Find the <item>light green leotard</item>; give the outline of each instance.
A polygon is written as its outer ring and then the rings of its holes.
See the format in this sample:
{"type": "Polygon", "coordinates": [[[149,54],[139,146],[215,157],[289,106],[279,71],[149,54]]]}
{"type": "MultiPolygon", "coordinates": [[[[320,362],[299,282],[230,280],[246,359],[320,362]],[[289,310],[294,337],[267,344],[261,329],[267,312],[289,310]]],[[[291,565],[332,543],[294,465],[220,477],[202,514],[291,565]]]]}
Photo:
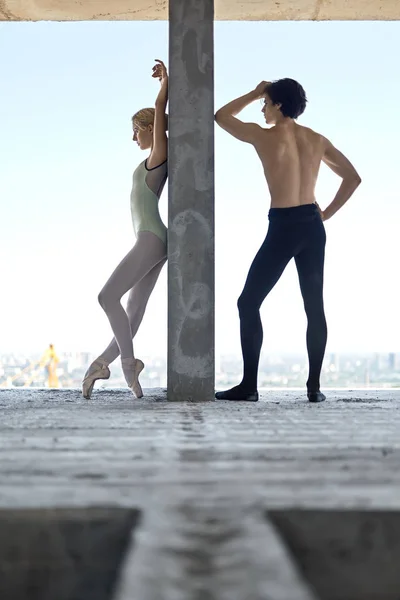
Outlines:
{"type": "Polygon", "coordinates": [[[159,199],[163,190],[167,177],[167,161],[151,169],[147,168],[145,159],[136,169],[133,174],[133,181],[131,195],[130,199],[132,220],[136,236],[140,231],[149,231],[155,234],[166,244],[167,242],[167,229],[161,219],[159,212],[159,199]]]}

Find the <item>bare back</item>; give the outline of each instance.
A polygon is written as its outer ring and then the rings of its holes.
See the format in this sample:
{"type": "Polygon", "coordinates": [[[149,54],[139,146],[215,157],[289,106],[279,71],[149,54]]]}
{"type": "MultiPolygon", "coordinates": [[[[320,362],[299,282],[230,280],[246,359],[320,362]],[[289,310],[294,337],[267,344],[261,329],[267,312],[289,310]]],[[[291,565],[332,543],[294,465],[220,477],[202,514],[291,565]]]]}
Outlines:
{"type": "Polygon", "coordinates": [[[281,208],[298,206],[315,202],[315,188],[320,166],[325,150],[325,138],[312,130],[292,122],[277,125],[270,129],[262,129],[254,142],[254,146],[261,160],[270,192],[272,208],[281,208]]]}

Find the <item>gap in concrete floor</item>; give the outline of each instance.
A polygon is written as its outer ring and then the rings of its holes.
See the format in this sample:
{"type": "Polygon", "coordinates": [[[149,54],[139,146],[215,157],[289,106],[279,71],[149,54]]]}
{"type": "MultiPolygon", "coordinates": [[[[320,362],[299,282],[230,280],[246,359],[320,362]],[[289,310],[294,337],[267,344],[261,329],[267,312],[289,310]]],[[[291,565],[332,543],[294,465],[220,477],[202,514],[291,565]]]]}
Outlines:
{"type": "Polygon", "coordinates": [[[133,533],[139,522],[140,511],[127,509],[88,507],[83,509],[0,510],[0,599],[5,600],[106,600],[112,599],[120,568],[133,533]]]}
{"type": "MultiPolygon", "coordinates": [[[[140,520],[140,511],[132,509],[88,507],[81,509],[0,510],[0,600],[112,600],[122,564],[140,520]]],[[[304,578],[313,589],[318,600],[400,600],[400,511],[327,510],[299,510],[269,510],[265,516],[274,526],[291,553],[304,578]]],[[[201,555],[195,561],[200,564],[201,555]]]]}
{"type": "Polygon", "coordinates": [[[400,512],[395,511],[321,510],[276,510],[267,512],[267,517],[282,537],[305,579],[314,590],[320,600],[400,600],[400,512]]]}

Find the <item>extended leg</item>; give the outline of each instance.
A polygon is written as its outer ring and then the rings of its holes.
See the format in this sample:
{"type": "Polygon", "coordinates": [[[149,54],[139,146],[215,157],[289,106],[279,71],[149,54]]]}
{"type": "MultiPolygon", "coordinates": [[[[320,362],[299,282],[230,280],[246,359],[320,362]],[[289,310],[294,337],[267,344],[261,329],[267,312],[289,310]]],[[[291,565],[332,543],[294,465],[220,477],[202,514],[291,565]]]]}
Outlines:
{"type": "MultiPolygon", "coordinates": [[[[128,300],[126,310],[130,325],[131,337],[134,338],[142,321],[148,301],[158,279],[160,273],[166,261],[165,257],[150,271],[131,289],[128,300]]],[[[103,360],[105,364],[109,365],[118,357],[120,353],[118,345],[114,337],[105,351],[100,354],[99,359],[103,360]]]]}
{"type": "Polygon", "coordinates": [[[99,295],[99,302],[106,313],[119,348],[122,360],[134,357],[130,321],[120,302],[123,295],[141,281],[143,277],[165,258],[166,250],[164,243],[155,235],[149,232],[141,232],[133,248],[120,263],[103,288],[99,295]]]}
{"type": "MultiPolygon", "coordinates": [[[[151,232],[141,232],[134,248],[129,252],[114,272],[100,293],[99,300],[109,319],[114,333],[115,346],[110,349],[111,343],[107,350],[112,351],[111,357],[120,353],[123,371],[128,385],[137,397],[142,397],[142,390],[138,380],[138,376],[144,366],[141,360],[133,358],[133,350],[132,337],[136,332],[142,318],[146,304],[162,266],[166,259],[166,248],[164,243],[151,232]],[[135,319],[133,314],[129,315],[123,308],[120,301],[122,297],[129,289],[133,289],[138,286],[142,293],[139,292],[135,319]],[[153,271],[153,272],[141,286],[140,283],[153,271]]],[[[110,375],[108,367],[110,355],[103,356],[101,355],[89,368],[84,378],[82,392],[85,398],[90,398],[94,383],[98,379],[108,379],[110,375]]],[[[130,301],[135,300],[135,292],[131,292],[130,301]]],[[[128,302],[128,310],[132,309],[132,302],[128,302]]]]}
{"type": "Polygon", "coordinates": [[[270,227],[268,234],[252,264],[242,293],[238,301],[238,305],[240,320],[240,328],[244,370],[242,382],[237,386],[224,392],[217,392],[216,399],[258,401],[257,379],[259,360],[263,337],[262,325],[260,315],[260,308],[265,298],[275,285],[279,279],[292,256],[290,245],[285,242],[278,228],[270,227]]]}

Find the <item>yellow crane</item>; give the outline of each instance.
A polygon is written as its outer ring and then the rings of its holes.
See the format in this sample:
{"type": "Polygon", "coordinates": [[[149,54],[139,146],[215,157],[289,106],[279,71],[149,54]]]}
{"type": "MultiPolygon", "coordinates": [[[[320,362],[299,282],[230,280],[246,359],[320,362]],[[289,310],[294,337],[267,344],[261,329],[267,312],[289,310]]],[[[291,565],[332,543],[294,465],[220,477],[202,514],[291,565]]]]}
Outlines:
{"type": "Polygon", "coordinates": [[[14,381],[21,377],[22,375],[31,371],[38,365],[39,365],[40,361],[36,361],[36,362],[32,361],[28,366],[23,369],[18,373],[13,375],[13,376],[7,378],[6,381],[1,383],[0,387],[5,388],[10,387],[14,381]]]}
{"type": "Polygon", "coordinates": [[[47,387],[52,388],[59,388],[59,382],[57,374],[57,366],[59,362],[59,359],[55,351],[53,344],[50,344],[43,354],[39,361],[33,361],[18,373],[10,377],[4,382],[0,384],[2,388],[10,387],[14,381],[18,380],[23,374],[30,374],[24,383],[24,387],[29,387],[37,375],[39,369],[45,368],[47,372],[47,387]]]}
{"type": "Polygon", "coordinates": [[[44,353],[42,357],[39,365],[47,370],[48,378],[48,388],[59,388],[59,382],[57,374],[57,366],[59,362],[59,359],[55,351],[53,344],[50,344],[48,349],[44,353]]]}

